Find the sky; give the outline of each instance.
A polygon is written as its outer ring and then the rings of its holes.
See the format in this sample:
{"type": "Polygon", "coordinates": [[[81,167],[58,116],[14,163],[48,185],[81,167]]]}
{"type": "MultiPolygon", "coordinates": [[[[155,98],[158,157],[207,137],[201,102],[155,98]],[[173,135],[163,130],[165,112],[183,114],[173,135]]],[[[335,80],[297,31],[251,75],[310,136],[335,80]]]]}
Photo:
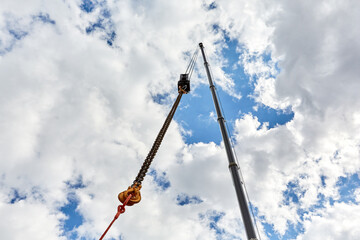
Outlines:
{"type": "MultiPolygon", "coordinates": [[[[131,185],[177,95],[177,84],[199,42],[203,42],[254,215],[260,240],[358,239],[360,218],[360,81],[360,30],[355,23],[360,22],[360,2],[355,0],[283,1],[209,0],[155,1],[129,0],[53,0],[1,0],[0,8],[0,239],[46,239],[50,240],[81,239],[98,239],[111,221],[119,204],[116,195],[131,185]]],[[[246,239],[245,233],[202,60],[199,56],[191,82],[191,92],[183,97],[162,144],[143,183],[141,202],[126,209],[109,231],[106,239],[226,239],[246,239]]]]}

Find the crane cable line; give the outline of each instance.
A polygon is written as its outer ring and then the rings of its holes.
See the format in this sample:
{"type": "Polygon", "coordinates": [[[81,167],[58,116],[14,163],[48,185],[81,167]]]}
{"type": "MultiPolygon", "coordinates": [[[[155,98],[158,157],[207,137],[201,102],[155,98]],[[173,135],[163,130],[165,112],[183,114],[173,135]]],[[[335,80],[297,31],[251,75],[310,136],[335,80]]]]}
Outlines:
{"type": "Polygon", "coordinates": [[[194,53],[186,70],[186,74],[180,74],[180,79],[178,82],[178,95],[176,99],[155,140],[136,177],[132,185],[128,187],[128,189],[118,194],[119,201],[124,204],[118,206],[118,211],[114,218],[108,227],[100,238],[102,240],[112,225],[119,216],[120,214],[125,212],[125,206],[131,206],[141,201],[141,193],[140,195],[141,184],[160,146],[168,128],[169,127],[180,101],[183,94],[187,94],[190,90],[190,78],[192,73],[194,69],[195,63],[198,53],[198,48],[194,53]]]}
{"type": "Polygon", "coordinates": [[[179,94],[174,104],[165,121],[163,126],[160,131],[156,139],[141,168],[138,174],[133,183],[133,186],[141,186],[141,182],[142,182],[158,150],[164,137],[174,115],[177,108],[179,104],[183,93],[187,94],[190,90],[190,86],[189,83],[196,61],[199,49],[197,48],[194,53],[186,70],[185,74],[181,74],[178,89],[179,94]],[[181,85],[180,81],[184,81],[184,85],[181,85]],[[182,79],[185,75],[186,79],[182,79]]]}
{"type": "Polygon", "coordinates": [[[185,74],[189,74],[189,79],[190,79],[194,70],[196,61],[198,56],[199,50],[199,48],[197,47],[188,66],[185,72],[185,74]]]}

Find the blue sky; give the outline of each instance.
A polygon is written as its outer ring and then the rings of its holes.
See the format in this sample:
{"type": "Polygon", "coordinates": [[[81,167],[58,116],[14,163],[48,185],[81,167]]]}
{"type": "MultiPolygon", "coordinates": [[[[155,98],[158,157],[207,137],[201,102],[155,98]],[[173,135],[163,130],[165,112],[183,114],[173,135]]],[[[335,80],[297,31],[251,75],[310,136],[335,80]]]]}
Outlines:
{"type": "MultiPolygon", "coordinates": [[[[132,182],[158,131],[176,95],[177,78],[190,59],[191,53],[200,41],[204,43],[227,125],[245,180],[262,239],[344,239],[357,239],[360,207],[360,139],[357,133],[360,127],[360,99],[357,92],[359,85],[357,81],[360,31],[351,24],[360,18],[353,3],[328,3],[263,1],[184,1],[181,5],[165,1],[138,1],[88,0],[49,2],[34,1],[19,3],[5,0],[0,15],[0,98],[3,103],[0,109],[0,157],[0,235],[7,239],[38,239],[30,233],[36,231],[42,239],[97,239],[115,214],[117,203],[116,195],[132,182]],[[20,216],[33,221],[16,221],[20,216]]],[[[141,203],[127,209],[110,230],[108,239],[246,239],[227,165],[227,161],[201,55],[199,55],[192,81],[192,91],[183,97],[163,143],[143,183],[141,203]],[[143,231],[133,225],[134,220],[143,231]]]]}

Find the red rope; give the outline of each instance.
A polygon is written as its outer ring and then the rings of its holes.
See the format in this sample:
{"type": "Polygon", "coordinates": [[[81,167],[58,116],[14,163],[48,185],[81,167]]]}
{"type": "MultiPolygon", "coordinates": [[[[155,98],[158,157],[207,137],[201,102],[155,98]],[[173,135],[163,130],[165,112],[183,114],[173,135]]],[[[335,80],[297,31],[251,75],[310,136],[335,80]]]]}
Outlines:
{"type": "Polygon", "coordinates": [[[118,206],[118,210],[115,216],[114,217],[114,218],[108,227],[100,238],[99,240],[102,240],[105,236],[108,231],[112,225],[119,216],[121,214],[125,212],[125,207],[128,202],[132,196],[132,194],[129,194],[127,198],[124,202],[123,205],[120,205],[118,206]]]}

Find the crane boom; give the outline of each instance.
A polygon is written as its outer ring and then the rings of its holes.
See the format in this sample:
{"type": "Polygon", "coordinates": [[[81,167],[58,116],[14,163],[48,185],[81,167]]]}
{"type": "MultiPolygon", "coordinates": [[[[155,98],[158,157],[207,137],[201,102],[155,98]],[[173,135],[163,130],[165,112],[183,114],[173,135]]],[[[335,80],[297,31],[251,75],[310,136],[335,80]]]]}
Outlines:
{"type": "Polygon", "coordinates": [[[227,130],[225,126],[225,120],[222,114],[218,99],[209,69],[209,65],[206,58],[203,44],[199,42],[199,46],[201,50],[203,58],[207,76],[209,83],[217,115],[218,119],[217,119],[219,124],[225,147],[229,164],[229,168],[233,181],[241,213],[247,236],[249,240],[257,240],[253,223],[248,206],[244,191],[243,185],[240,179],[238,170],[238,166],[235,160],[234,153],[231,146],[227,130]]]}

